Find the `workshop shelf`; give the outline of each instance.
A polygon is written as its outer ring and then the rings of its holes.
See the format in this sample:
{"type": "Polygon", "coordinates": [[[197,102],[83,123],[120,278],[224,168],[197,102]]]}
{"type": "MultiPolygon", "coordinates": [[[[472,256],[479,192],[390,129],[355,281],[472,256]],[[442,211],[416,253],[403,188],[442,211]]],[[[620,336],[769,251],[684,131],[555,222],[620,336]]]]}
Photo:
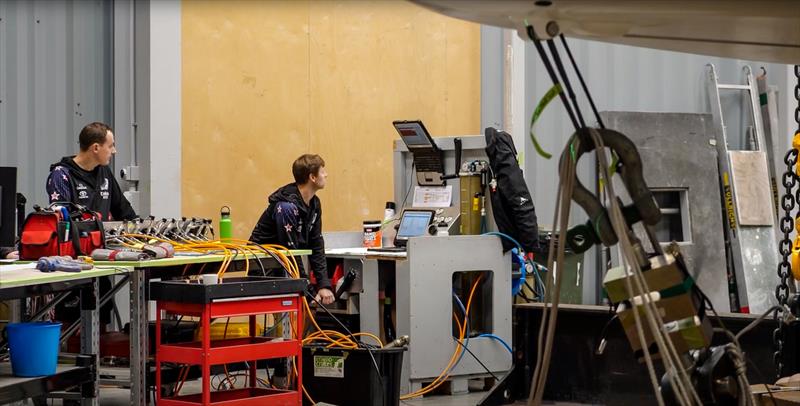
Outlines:
{"type": "Polygon", "coordinates": [[[186,343],[162,345],[158,347],[161,362],[171,362],[196,365],[201,365],[205,356],[211,365],[239,362],[272,358],[281,358],[293,356],[297,353],[297,348],[301,345],[299,340],[288,340],[272,337],[247,337],[241,338],[211,341],[211,349],[208,355],[204,356],[202,342],[198,341],[186,343]]]}
{"type": "MultiPolygon", "coordinates": [[[[296,391],[291,391],[275,389],[253,388],[211,392],[211,406],[260,406],[264,405],[287,406],[294,406],[298,405],[296,391]]],[[[193,394],[168,398],[162,398],[158,404],[165,406],[193,406],[202,403],[202,394],[193,394]]]]}
{"type": "Polygon", "coordinates": [[[205,405],[243,406],[248,405],[301,405],[302,367],[302,340],[256,336],[256,315],[271,313],[293,313],[293,332],[303,332],[303,307],[302,294],[308,282],[289,279],[247,277],[227,280],[223,283],[212,285],[200,285],[177,281],[160,281],[151,283],[151,298],[156,299],[156,388],[162,387],[161,363],[174,363],[201,366],[203,391],[199,394],[161,398],[161,390],[156,391],[157,404],[178,406],[205,405]],[[294,357],[297,369],[296,390],[265,389],[257,386],[256,369],[258,360],[294,357]],[[162,343],[161,334],[162,317],[166,314],[200,316],[201,340],[181,343],[162,343]],[[210,384],[210,366],[239,362],[249,362],[249,387],[233,390],[211,392],[210,384]],[[249,316],[249,336],[218,340],[211,340],[210,331],[212,319],[233,316],[249,316]]]}

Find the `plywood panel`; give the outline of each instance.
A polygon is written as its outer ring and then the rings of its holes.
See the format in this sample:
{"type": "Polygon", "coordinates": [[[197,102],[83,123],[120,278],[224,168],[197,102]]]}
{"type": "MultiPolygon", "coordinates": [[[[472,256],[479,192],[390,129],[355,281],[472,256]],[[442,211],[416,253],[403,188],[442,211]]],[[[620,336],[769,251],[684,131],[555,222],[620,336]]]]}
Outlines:
{"type": "Polygon", "coordinates": [[[246,238],[266,203],[267,194],[291,180],[290,163],[302,153],[319,153],[326,161],[329,174],[328,187],[320,193],[324,206],[323,221],[325,231],[358,230],[363,219],[382,217],[384,202],[392,197],[392,140],[396,137],[390,121],[400,118],[422,118],[434,135],[473,134],[480,130],[480,26],[444,17],[405,2],[206,2],[188,1],[183,3],[183,211],[188,215],[214,216],[221,204],[233,206],[235,235],[246,238]]]}
{"type": "Polygon", "coordinates": [[[770,186],[765,153],[754,151],[729,151],[731,169],[739,223],[742,226],[773,226],[773,209],[770,186]]]}

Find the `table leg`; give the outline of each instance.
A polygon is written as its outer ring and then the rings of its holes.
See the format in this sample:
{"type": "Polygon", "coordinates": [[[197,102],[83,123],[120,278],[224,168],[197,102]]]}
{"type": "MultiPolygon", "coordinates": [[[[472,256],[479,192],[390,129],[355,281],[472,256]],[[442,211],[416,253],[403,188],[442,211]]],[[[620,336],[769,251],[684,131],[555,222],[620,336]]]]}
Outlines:
{"type": "Polygon", "coordinates": [[[360,315],[361,331],[371,333],[379,337],[383,336],[380,327],[380,317],[382,314],[382,304],[380,300],[379,272],[378,261],[371,259],[362,260],[362,291],[359,296],[359,309],[360,315]]]}
{"type": "Polygon", "coordinates": [[[99,387],[97,384],[97,368],[99,365],[99,308],[98,304],[99,290],[99,280],[95,277],[89,286],[81,289],[81,340],[80,347],[81,354],[90,355],[93,359],[95,378],[91,383],[87,384],[81,389],[82,395],[82,399],[81,404],[85,406],[97,406],[99,399],[99,387]]]}
{"type": "MultiPolygon", "coordinates": [[[[257,360],[252,360],[249,366],[250,380],[249,378],[250,387],[254,388],[257,387],[257,360]]],[[[256,335],[256,315],[249,315],[249,334],[252,340],[256,335]]]]}
{"type": "Polygon", "coordinates": [[[146,269],[135,269],[130,278],[130,365],[131,387],[131,406],[145,405],[147,388],[146,381],[147,371],[147,348],[148,344],[147,329],[147,303],[145,299],[146,275],[146,269]]]}

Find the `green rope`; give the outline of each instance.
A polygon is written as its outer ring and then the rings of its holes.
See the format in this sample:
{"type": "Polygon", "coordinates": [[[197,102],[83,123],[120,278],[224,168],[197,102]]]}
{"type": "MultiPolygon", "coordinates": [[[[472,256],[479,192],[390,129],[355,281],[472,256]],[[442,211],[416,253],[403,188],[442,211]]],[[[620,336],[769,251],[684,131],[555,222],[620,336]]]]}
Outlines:
{"type": "Polygon", "coordinates": [[[539,143],[533,131],[535,124],[541,114],[550,102],[563,91],[559,83],[551,87],[539,101],[532,115],[530,124],[529,133],[531,139],[535,149],[539,155],[546,159],[550,159],[552,155],[544,150],[539,143]]]}

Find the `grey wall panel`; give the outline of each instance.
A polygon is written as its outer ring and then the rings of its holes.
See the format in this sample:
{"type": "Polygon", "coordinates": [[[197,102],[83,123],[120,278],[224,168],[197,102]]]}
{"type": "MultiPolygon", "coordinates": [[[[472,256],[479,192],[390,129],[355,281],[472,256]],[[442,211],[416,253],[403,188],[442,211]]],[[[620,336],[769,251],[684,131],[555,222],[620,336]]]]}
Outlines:
{"type": "Polygon", "coordinates": [[[481,25],[481,134],[486,127],[502,128],[503,119],[503,97],[504,89],[503,74],[504,64],[503,29],[496,27],[481,25]]]}
{"type": "MultiPolygon", "coordinates": [[[[569,44],[599,110],[657,112],[705,113],[709,111],[703,76],[706,63],[714,63],[723,83],[742,83],[741,66],[749,63],[755,72],[762,65],[768,70],[768,83],[787,89],[786,65],[767,64],[610,44],[583,40],[569,40],[569,44]]],[[[573,130],[567,115],[559,100],[555,98],[539,119],[534,130],[542,147],[555,156],[549,161],[537,155],[528,136],[524,149],[525,175],[536,205],[540,225],[548,226],[552,223],[558,179],[557,170],[557,158],[573,130]]],[[[532,43],[526,43],[526,61],[525,96],[526,128],[536,104],[552,85],[551,81],[532,43]]],[[[584,283],[584,298],[589,304],[597,300],[596,267],[590,250],[587,254],[587,271],[584,283]]],[[[586,185],[594,184],[593,156],[587,155],[579,168],[579,176],[586,185]]],[[[581,91],[576,77],[571,76],[571,82],[576,88],[587,123],[595,123],[589,104],[581,91]]],[[[726,115],[741,116],[741,99],[722,100],[727,106],[726,115]]],[[[585,215],[579,207],[572,210],[571,225],[587,221],[585,215]]],[[[779,108],[782,113],[787,111],[786,98],[780,98],[784,102],[779,108]]],[[[564,60],[569,63],[562,49],[564,60]]],[[[790,137],[786,129],[784,137],[790,137]]]]}
{"type": "Polygon", "coordinates": [[[110,2],[81,0],[25,1],[0,1],[0,166],[18,166],[18,191],[28,196],[29,206],[47,203],[44,187],[50,164],[64,156],[77,153],[77,134],[84,125],[92,121],[111,122],[111,39],[110,2]]]}

